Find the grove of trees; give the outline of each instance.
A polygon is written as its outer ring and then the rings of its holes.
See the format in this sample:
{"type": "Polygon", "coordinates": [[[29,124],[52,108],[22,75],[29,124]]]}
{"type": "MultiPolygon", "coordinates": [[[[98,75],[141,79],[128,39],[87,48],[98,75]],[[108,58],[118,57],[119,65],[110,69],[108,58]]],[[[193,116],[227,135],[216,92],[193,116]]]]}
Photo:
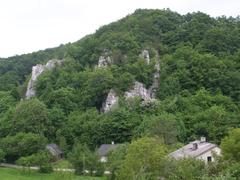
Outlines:
{"type": "Polygon", "coordinates": [[[144,10],[139,9],[132,14],[118,21],[102,27],[93,34],[85,37],[77,42],[59,46],[55,48],[24,55],[0,59],[0,161],[39,164],[36,159],[43,157],[46,162],[50,161],[44,151],[45,145],[52,142],[59,144],[76,168],[78,173],[82,174],[83,165],[82,156],[86,158],[85,166],[93,172],[96,168],[102,171],[102,166],[98,162],[95,150],[99,145],[113,141],[123,144],[124,148],[116,151],[108,168],[114,171],[113,177],[120,179],[139,179],[143,177],[151,179],[163,176],[169,179],[187,179],[194,179],[201,174],[205,177],[209,176],[224,177],[236,177],[239,171],[235,171],[239,166],[239,136],[240,116],[240,22],[239,17],[221,17],[213,18],[206,14],[198,12],[181,15],[168,9],[162,10],[144,10]],[[204,135],[208,141],[221,145],[223,152],[223,158],[218,165],[210,167],[206,170],[202,162],[188,159],[177,162],[165,160],[166,154],[180,146],[204,135]],[[157,56],[156,52],[160,53],[160,85],[156,92],[156,101],[149,105],[143,106],[138,98],[131,102],[127,102],[124,97],[124,92],[130,89],[136,80],[142,83],[147,87],[151,86],[157,56]],[[37,96],[26,101],[24,96],[28,81],[31,75],[31,67],[39,63],[44,63],[53,58],[64,59],[63,64],[50,71],[46,71],[39,77],[35,85],[37,96]],[[119,97],[119,106],[108,113],[101,113],[101,107],[110,89],[114,89],[119,97]],[[107,51],[112,60],[112,64],[105,68],[97,68],[98,58],[107,51]],[[149,65],[139,55],[145,48],[149,51],[151,59],[149,65]]]}

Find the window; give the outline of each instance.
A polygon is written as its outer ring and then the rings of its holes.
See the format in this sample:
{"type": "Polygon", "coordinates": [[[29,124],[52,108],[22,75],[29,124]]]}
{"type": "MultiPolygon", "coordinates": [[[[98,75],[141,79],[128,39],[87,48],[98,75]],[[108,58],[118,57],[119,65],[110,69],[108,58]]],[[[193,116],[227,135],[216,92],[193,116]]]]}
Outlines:
{"type": "Polygon", "coordinates": [[[208,162],[212,162],[212,157],[210,156],[208,156],[207,159],[208,162]]]}

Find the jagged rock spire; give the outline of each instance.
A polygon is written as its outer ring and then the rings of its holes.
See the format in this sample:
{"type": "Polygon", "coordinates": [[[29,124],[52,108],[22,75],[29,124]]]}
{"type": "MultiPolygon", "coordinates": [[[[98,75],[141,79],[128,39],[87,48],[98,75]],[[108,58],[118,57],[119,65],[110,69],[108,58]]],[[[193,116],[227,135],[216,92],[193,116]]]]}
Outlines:
{"type": "Polygon", "coordinates": [[[37,64],[37,65],[32,67],[32,73],[31,78],[28,83],[27,90],[25,95],[26,99],[28,99],[35,96],[36,95],[36,91],[34,85],[35,87],[35,81],[36,83],[37,79],[44,71],[53,69],[57,64],[61,64],[62,62],[62,60],[58,60],[55,59],[48,61],[46,65],[37,64]]]}
{"type": "Polygon", "coordinates": [[[114,108],[118,106],[118,99],[119,99],[116,93],[113,89],[111,89],[108,94],[107,98],[106,99],[104,103],[103,101],[102,108],[102,112],[107,112],[114,108]]]}
{"type": "Polygon", "coordinates": [[[148,65],[150,62],[150,60],[149,51],[145,49],[145,51],[144,49],[140,55],[140,57],[144,59],[148,65]]]}

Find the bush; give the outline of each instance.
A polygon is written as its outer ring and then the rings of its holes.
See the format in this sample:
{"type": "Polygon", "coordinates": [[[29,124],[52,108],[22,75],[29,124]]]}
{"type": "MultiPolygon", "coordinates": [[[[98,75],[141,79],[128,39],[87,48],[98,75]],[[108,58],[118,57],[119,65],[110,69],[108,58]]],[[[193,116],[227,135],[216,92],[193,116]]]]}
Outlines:
{"type": "Polygon", "coordinates": [[[104,168],[101,162],[99,162],[99,158],[97,154],[96,153],[91,151],[86,145],[76,144],[78,145],[75,145],[72,151],[69,155],[69,159],[70,161],[73,165],[76,171],[76,174],[83,175],[84,175],[86,171],[88,171],[90,176],[100,176],[103,174],[104,170],[104,168]]]}
{"type": "Polygon", "coordinates": [[[49,173],[53,171],[53,168],[50,162],[51,157],[48,152],[44,151],[37,153],[30,156],[25,157],[21,157],[21,158],[17,160],[17,164],[27,167],[34,166],[39,166],[39,172],[44,173],[49,173]]]}
{"type": "Polygon", "coordinates": [[[21,157],[26,157],[38,152],[39,151],[44,149],[46,143],[46,139],[45,137],[38,134],[28,133],[19,133],[14,136],[8,136],[0,140],[0,147],[5,153],[6,151],[6,155],[5,157],[7,162],[13,162],[21,157]]]}
{"type": "Polygon", "coordinates": [[[39,172],[44,173],[49,173],[53,172],[53,168],[51,164],[49,163],[45,163],[41,165],[39,171],[39,172]]]}
{"type": "Polygon", "coordinates": [[[1,148],[0,150],[0,162],[3,162],[5,158],[5,153],[1,148]]]}

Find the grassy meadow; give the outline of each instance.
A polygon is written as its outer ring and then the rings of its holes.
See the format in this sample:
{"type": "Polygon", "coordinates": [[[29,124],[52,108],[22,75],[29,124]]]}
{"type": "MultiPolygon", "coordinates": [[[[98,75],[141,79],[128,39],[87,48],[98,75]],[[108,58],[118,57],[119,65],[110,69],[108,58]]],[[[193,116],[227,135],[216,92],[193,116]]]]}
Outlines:
{"type": "Polygon", "coordinates": [[[74,175],[73,173],[57,172],[56,172],[49,174],[44,174],[33,171],[17,169],[4,168],[0,168],[0,179],[3,180],[105,180],[105,178],[103,177],[86,177],[74,175]]]}

